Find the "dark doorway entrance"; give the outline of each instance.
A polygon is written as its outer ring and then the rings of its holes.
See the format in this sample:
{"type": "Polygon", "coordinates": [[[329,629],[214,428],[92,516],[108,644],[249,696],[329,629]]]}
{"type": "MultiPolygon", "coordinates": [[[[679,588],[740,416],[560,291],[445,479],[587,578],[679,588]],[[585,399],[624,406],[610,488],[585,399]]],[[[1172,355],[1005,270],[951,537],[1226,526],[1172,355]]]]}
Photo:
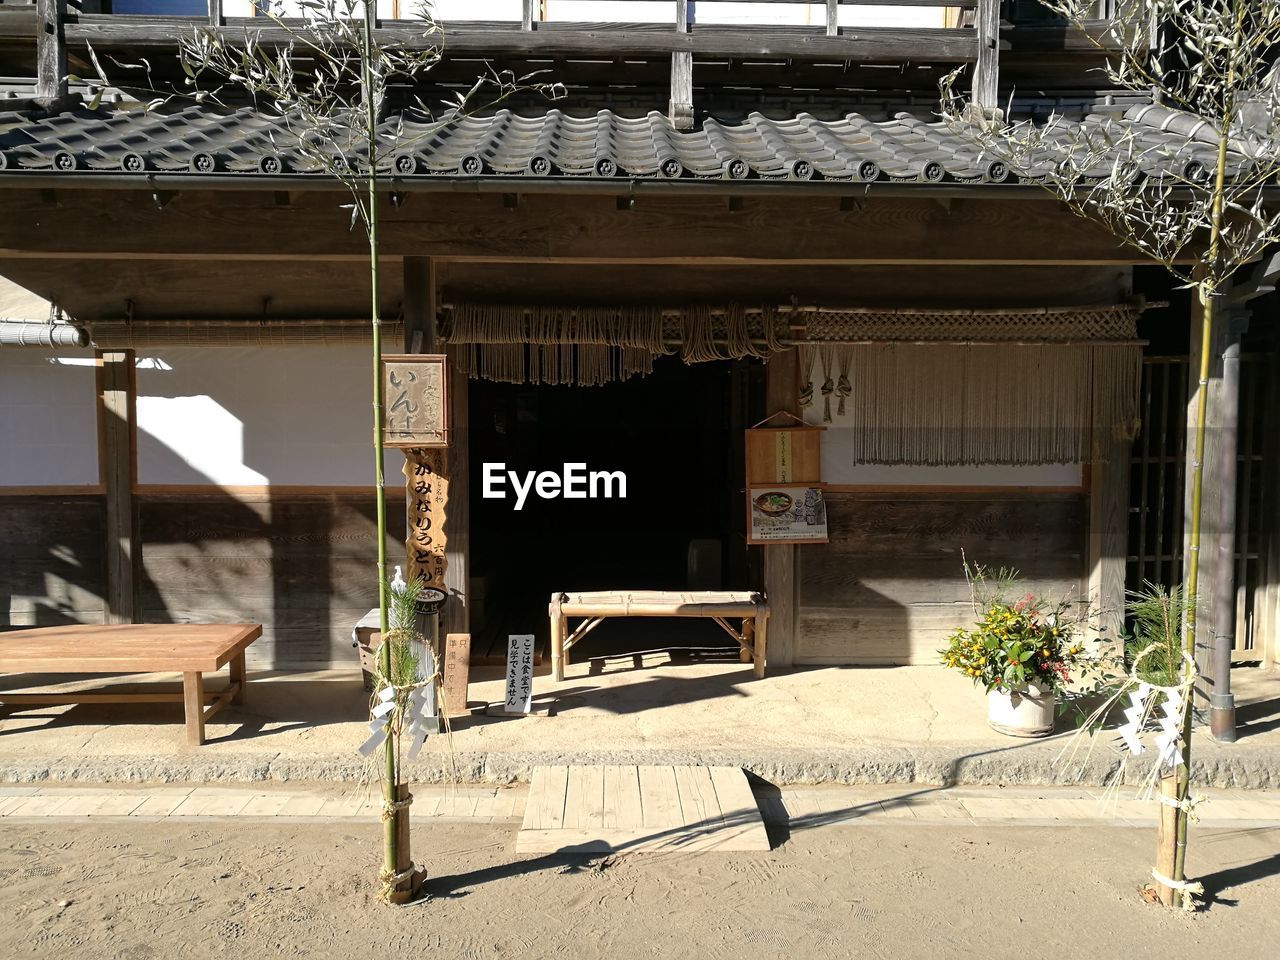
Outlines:
{"type": "MultiPolygon", "coordinates": [[[[481,656],[504,656],[508,634],[534,633],[545,652],[548,639],[547,605],[552,591],[647,589],[744,589],[750,586],[744,528],[742,431],[747,425],[751,395],[763,389],[763,366],[743,361],[686,365],[675,358],[661,358],[651,375],[598,387],[509,385],[477,380],[470,386],[472,618],[473,647],[481,656]],[[485,464],[501,464],[523,477],[530,471],[563,472],[564,464],[585,464],[587,471],[620,471],[626,475],[626,498],[542,499],[532,490],[518,512],[510,478],[500,486],[506,499],[484,498],[485,464]]],[[[731,642],[712,621],[670,620],[615,620],[598,629],[575,650],[575,659],[648,649],[724,647],[731,642]]]]}

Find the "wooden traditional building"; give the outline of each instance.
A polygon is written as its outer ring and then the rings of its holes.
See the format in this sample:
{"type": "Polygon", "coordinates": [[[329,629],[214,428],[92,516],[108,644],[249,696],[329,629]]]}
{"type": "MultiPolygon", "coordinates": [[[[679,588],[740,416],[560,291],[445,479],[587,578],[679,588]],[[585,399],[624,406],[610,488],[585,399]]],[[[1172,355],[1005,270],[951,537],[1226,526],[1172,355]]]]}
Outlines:
{"type": "MultiPolygon", "coordinates": [[[[450,354],[453,407],[447,629],[546,635],[546,598],[554,591],[615,587],[764,589],[770,601],[769,665],[930,663],[943,634],[967,617],[962,559],[1016,567],[1042,588],[1096,598],[1116,629],[1127,583],[1178,578],[1182,535],[1178,455],[1192,309],[1155,269],[1050,198],[1033,172],[1009,170],[935,117],[940,76],[968,64],[978,108],[1131,126],[1184,155],[1168,113],[1098,88],[1093,48],[1016,3],[926,0],[867,9],[859,2],[793,5],[813,22],[749,26],[714,21],[721,4],[670,2],[667,24],[546,22],[562,5],[514,1],[508,22],[448,22],[433,96],[470,83],[485,60],[566,84],[562,101],[524,95],[418,140],[411,112],[400,118],[407,145],[387,173],[382,219],[383,305],[397,349],[450,354]],[[821,427],[829,543],[747,546],[743,430],[782,410],[821,427]],[[523,472],[576,463],[628,475],[626,499],[514,501],[483,497],[485,463],[523,472]]],[[[295,668],[351,662],[348,634],[374,598],[365,245],[336,186],[251,108],[141,110],[123,87],[92,110],[63,77],[89,73],[89,51],[124,62],[145,55],[157,78],[179,76],[174,38],[196,25],[187,6],[112,9],[0,1],[0,75],[18,78],[0,104],[0,274],[86,334],[22,324],[23,335],[75,341],[61,346],[0,347],[0,624],[249,618],[266,624],[259,665],[295,668]]],[[[1275,411],[1274,297],[1260,267],[1243,369],[1239,537],[1218,527],[1242,599],[1233,631],[1242,657],[1265,662],[1280,658],[1280,532],[1275,431],[1262,426],[1275,411]]],[[[212,0],[203,24],[230,33],[257,25],[212,0]]],[[[413,43],[411,27],[387,8],[380,31],[413,43]]]]}

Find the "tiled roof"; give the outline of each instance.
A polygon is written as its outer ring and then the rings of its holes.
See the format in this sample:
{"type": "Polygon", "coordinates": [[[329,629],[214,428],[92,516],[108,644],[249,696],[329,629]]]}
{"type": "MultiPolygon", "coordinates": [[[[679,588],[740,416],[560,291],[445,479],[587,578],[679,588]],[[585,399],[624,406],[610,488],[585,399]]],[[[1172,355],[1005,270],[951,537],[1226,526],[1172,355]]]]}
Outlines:
{"type": "MultiPolygon", "coordinates": [[[[1016,174],[941,121],[928,122],[906,113],[879,123],[853,113],[838,121],[821,121],[805,113],[780,121],[753,113],[740,125],[726,125],[709,119],[695,132],[677,132],[663,115],[654,111],[641,118],[624,118],[606,110],[589,117],[572,117],[553,109],[539,116],[520,116],[506,110],[487,117],[465,117],[444,126],[426,123],[407,113],[386,121],[382,133],[395,148],[386,159],[387,172],[406,179],[429,177],[507,177],[682,178],[989,183],[1038,179],[1065,155],[1080,124],[1056,123],[1036,167],[1016,174]]],[[[149,172],[240,175],[323,174],[322,164],[298,150],[298,141],[284,123],[247,109],[226,112],[192,106],[177,112],[71,110],[50,115],[28,112],[0,112],[0,171],[80,172],[125,177],[149,172]]],[[[1085,126],[1137,129],[1139,145],[1150,150],[1151,166],[1182,171],[1190,161],[1211,167],[1214,156],[1212,138],[1184,135],[1170,110],[1133,108],[1123,117],[1093,115],[1082,121],[1085,126]]],[[[1099,163],[1100,176],[1111,165],[1099,163]]]]}

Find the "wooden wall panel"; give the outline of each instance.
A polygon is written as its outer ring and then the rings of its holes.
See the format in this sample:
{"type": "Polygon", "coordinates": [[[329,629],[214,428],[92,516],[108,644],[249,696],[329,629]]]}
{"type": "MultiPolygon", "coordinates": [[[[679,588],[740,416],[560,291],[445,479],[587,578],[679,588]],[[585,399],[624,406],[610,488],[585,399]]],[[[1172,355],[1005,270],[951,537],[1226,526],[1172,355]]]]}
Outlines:
{"type": "MultiPolygon", "coordinates": [[[[377,603],[375,513],[372,493],[292,494],[285,492],[253,495],[140,495],[140,520],[144,571],[143,616],[146,622],[254,621],[264,625],[263,637],[250,648],[248,662],[261,668],[315,668],[356,663],[349,639],[352,625],[377,603]]],[[[397,557],[403,536],[403,515],[389,516],[388,556],[397,557]]]]}
{"type": "Polygon", "coordinates": [[[105,507],[102,495],[68,497],[40,496],[0,496],[0,628],[103,622],[105,586],[105,507]]]}
{"type": "Polygon", "coordinates": [[[936,662],[936,651],[949,631],[970,621],[969,593],[962,566],[962,553],[971,562],[1019,568],[1031,591],[1082,596],[1086,573],[1087,501],[1083,493],[907,493],[828,493],[829,544],[799,548],[800,615],[795,661],[799,663],[899,664],[936,662]]]}

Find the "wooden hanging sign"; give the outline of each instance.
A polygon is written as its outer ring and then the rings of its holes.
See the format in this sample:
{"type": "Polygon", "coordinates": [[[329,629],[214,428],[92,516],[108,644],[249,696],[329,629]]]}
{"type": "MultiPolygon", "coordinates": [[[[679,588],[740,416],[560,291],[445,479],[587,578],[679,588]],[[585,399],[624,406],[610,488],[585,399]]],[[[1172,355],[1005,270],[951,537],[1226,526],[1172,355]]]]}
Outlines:
{"type": "Polygon", "coordinates": [[[821,480],[821,434],[825,427],[808,425],[789,412],[779,411],[745,432],[747,506],[747,543],[753,544],[824,543],[828,540],[825,505],[821,480]],[[769,425],[780,420],[781,425],[769,425]]]}
{"type": "Polygon", "coordinates": [[[383,443],[393,447],[440,448],[448,445],[449,419],[446,358],[442,355],[383,355],[382,360],[383,392],[383,443]]]}
{"type": "Polygon", "coordinates": [[[825,427],[808,425],[790,413],[780,411],[745,432],[746,469],[746,485],[803,483],[816,485],[821,483],[821,435],[825,427]],[[781,426],[766,426],[780,417],[790,420],[781,426]]]}
{"type": "Polygon", "coordinates": [[[403,470],[406,480],[407,512],[406,554],[408,563],[407,577],[421,576],[426,587],[445,590],[446,546],[445,522],[449,487],[449,481],[445,472],[446,452],[440,449],[412,448],[405,450],[406,461],[403,470]]]}

